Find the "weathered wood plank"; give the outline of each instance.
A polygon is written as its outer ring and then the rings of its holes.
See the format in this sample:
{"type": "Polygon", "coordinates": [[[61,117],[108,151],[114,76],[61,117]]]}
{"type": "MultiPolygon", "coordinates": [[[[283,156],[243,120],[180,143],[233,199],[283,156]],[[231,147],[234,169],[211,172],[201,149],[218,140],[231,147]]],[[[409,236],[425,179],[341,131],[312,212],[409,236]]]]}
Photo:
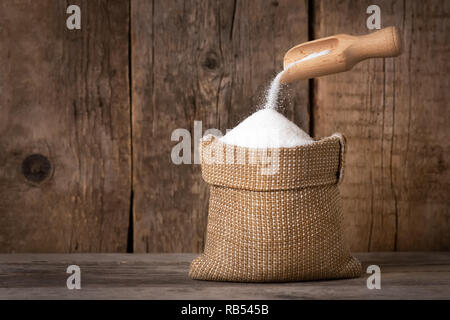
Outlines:
{"type": "Polygon", "coordinates": [[[398,252],[396,253],[365,253],[355,254],[362,262],[364,271],[368,265],[375,264],[381,267],[381,290],[368,290],[366,284],[368,274],[363,274],[360,278],[342,280],[284,283],[266,283],[250,284],[200,281],[188,279],[188,267],[195,255],[189,254],[78,254],[65,255],[55,254],[0,255],[0,299],[171,299],[450,299],[450,256],[449,252],[418,253],[398,252]],[[79,265],[81,269],[81,290],[70,290],[66,288],[67,266],[73,264],[79,265]]]}
{"type": "MultiPolygon", "coordinates": [[[[133,151],[134,231],[136,252],[199,252],[203,246],[208,204],[208,188],[201,178],[199,165],[176,165],[171,162],[171,150],[178,142],[171,142],[171,133],[178,128],[185,128],[193,134],[194,120],[202,121],[203,130],[214,128],[220,129],[223,133],[255,110],[262,101],[264,91],[277,71],[282,70],[282,59],[285,52],[292,46],[307,40],[307,10],[305,2],[293,0],[273,1],[191,1],[187,3],[180,1],[154,1],[132,0],[132,85],[133,151]]],[[[309,129],[309,118],[307,110],[308,82],[295,85],[290,98],[284,105],[285,113],[305,129],[309,129]]]]}
{"type": "Polygon", "coordinates": [[[81,9],[81,30],[67,30],[66,25],[68,3],[64,1],[43,0],[39,1],[10,1],[0,2],[0,130],[0,252],[126,252],[129,213],[130,187],[130,114],[128,80],[128,35],[129,13],[127,1],[76,1],[81,9]],[[23,160],[31,154],[39,154],[44,157],[32,157],[23,165],[23,160]]]}
{"type": "MultiPolygon", "coordinates": [[[[450,3],[439,1],[416,1],[376,1],[381,9],[382,26],[396,25],[404,38],[404,53],[398,58],[376,59],[362,62],[349,72],[317,79],[315,83],[314,120],[315,136],[325,136],[337,131],[344,133],[348,139],[348,147],[345,179],[340,188],[343,199],[347,237],[354,251],[405,250],[448,250],[450,246],[450,169],[450,134],[448,102],[450,98],[450,63],[448,57],[450,46],[450,3]]],[[[358,34],[367,33],[365,11],[372,1],[316,1],[315,20],[315,38],[341,33],[358,34]]]]}

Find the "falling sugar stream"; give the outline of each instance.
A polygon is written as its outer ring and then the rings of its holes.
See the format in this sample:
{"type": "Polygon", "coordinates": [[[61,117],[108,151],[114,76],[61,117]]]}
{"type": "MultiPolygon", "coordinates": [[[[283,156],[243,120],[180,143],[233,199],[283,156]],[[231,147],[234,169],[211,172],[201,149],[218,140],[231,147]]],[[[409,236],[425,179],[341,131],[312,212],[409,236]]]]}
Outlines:
{"type": "Polygon", "coordinates": [[[324,50],[317,53],[313,53],[303,58],[288,65],[283,71],[279,72],[272,82],[266,94],[266,102],[264,106],[265,109],[277,109],[277,102],[281,84],[280,81],[282,76],[288,69],[297,64],[314,58],[328,54],[331,50],[324,50]]]}
{"type": "Polygon", "coordinates": [[[330,53],[329,49],[324,51],[313,53],[287,66],[285,70],[279,73],[272,82],[266,94],[266,103],[264,107],[247,118],[221,138],[221,141],[227,144],[252,148],[279,148],[284,147],[288,148],[313,143],[314,141],[309,135],[302,130],[295,124],[276,111],[281,77],[286,70],[295,65],[304,61],[318,57],[330,53]]]}

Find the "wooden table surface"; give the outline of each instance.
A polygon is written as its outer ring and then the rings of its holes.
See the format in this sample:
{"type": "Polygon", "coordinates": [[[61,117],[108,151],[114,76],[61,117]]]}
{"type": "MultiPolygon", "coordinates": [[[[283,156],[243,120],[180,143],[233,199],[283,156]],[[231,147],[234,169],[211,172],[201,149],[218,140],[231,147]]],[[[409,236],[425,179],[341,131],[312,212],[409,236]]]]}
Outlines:
{"type": "Polygon", "coordinates": [[[360,278],[341,280],[285,283],[262,283],[256,284],[196,281],[188,278],[188,265],[197,254],[0,254],[0,299],[450,299],[450,252],[421,253],[415,252],[390,253],[363,253],[355,254],[362,262],[364,272],[369,265],[375,264],[381,267],[381,290],[369,290],[366,285],[369,274],[363,273],[360,278]],[[71,275],[66,273],[67,266],[74,264],[81,267],[81,290],[69,290],[66,286],[66,279],[71,275]]]}

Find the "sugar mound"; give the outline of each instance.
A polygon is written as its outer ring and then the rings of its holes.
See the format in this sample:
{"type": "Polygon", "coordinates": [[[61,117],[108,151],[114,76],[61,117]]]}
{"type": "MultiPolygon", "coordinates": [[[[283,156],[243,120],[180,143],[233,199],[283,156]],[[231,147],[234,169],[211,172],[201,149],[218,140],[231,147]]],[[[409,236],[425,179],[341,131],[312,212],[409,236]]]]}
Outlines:
{"type": "Polygon", "coordinates": [[[244,147],[253,148],[269,148],[292,147],[299,146],[311,143],[315,141],[307,134],[292,122],[276,111],[278,97],[281,85],[280,81],[283,73],[291,67],[299,63],[330,53],[329,49],[323,51],[311,54],[289,65],[274,78],[266,94],[266,102],[263,109],[256,112],[247,118],[232,130],[220,139],[223,143],[244,147]]]}
{"type": "Polygon", "coordinates": [[[309,144],[315,141],[295,124],[272,108],[265,108],[254,113],[243,121],[233,129],[220,139],[223,143],[242,147],[257,148],[269,148],[292,147],[309,144]]]}

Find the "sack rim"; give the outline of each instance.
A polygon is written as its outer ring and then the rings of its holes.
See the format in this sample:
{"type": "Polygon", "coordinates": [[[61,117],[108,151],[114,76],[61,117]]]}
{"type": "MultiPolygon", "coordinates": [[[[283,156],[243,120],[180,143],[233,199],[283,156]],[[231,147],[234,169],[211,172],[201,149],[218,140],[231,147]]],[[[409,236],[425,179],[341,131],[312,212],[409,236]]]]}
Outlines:
{"type": "Polygon", "coordinates": [[[345,137],[340,133],[335,133],[330,136],[321,138],[302,146],[274,148],[251,148],[232,145],[220,141],[219,137],[210,134],[202,138],[200,142],[200,154],[203,178],[208,184],[220,186],[258,191],[285,190],[340,183],[343,177],[343,168],[345,148],[345,137]],[[265,163],[258,163],[258,159],[268,155],[273,159],[271,164],[273,173],[264,175],[263,170],[267,170],[269,160],[265,163]],[[220,157],[214,157],[213,154],[220,155],[220,157]],[[279,167],[277,172],[275,164],[279,167]]]}

